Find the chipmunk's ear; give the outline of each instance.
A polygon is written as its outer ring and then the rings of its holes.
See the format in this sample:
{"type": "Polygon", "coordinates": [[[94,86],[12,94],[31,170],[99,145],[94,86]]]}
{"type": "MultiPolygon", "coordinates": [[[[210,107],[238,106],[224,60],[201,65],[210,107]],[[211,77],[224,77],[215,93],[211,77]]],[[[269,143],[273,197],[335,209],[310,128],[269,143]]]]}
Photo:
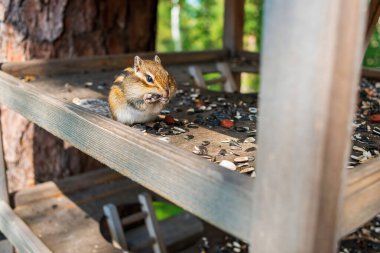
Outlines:
{"type": "Polygon", "coordinates": [[[161,61],[158,55],[155,55],[154,60],[156,63],[161,64],[161,61]]]}
{"type": "Polygon", "coordinates": [[[142,65],[143,61],[139,56],[135,56],[134,61],[134,71],[137,72],[140,70],[142,65]]]}

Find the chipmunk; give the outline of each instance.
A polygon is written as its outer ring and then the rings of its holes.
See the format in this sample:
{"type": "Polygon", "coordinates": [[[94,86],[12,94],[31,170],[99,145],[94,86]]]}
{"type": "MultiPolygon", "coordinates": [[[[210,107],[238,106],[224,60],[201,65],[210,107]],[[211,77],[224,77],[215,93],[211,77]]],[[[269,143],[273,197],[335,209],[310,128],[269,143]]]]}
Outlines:
{"type": "Polygon", "coordinates": [[[161,64],[160,58],[156,55],[153,60],[143,60],[138,56],[134,56],[134,68],[126,68],[114,81],[109,94],[108,99],[109,106],[113,119],[129,125],[137,123],[142,123],[151,121],[155,119],[159,113],[175,94],[176,90],[176,83],[174,79],[164,68],[161,64]]]}

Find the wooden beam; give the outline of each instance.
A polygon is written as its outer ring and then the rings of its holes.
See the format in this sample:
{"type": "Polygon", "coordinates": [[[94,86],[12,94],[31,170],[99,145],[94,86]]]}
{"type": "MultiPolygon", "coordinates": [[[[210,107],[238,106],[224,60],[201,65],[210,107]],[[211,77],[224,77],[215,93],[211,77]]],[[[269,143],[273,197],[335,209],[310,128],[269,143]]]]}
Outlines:
{"type": "Polygon", "coordinates": [[[252,220],[252,242],[256,252],[276,253],[280,247],[282,253],[336,252],[338,215],[340,208],[341,191],[348,154],[356,90],[359,74],[363,42],[365,1],[358,0],[348,1],[334,1],[326,0],[312,1],[295,0],[289,1],[274,0],[265,2],[265,24],[262,60],[262,85],[258,131],[257,177],[253,189],[255,214],[252,220]]]}
{"type": "Polygon", "coordinates": [[[133,60],[135,55],[138,55],[145,59],[153,59],[154,55],[158,54],[160,56],[161,60],[164,65],[189,64],[194,63],[211,62],[227,60],[228,54],[228,50],[211,50],[207,51],[190,52],[172,53],[161,53],[153,52],[135,53],[120,55],[96,56],[66,59],[46,60],[33,60],[26,62],[10,63],[3,63],[0,69],[15,76],[34,75],[43,75],[66,74],[87,71],[117,70],[121,70],[128,66],[133,66],[133,60]]]}
{"type": "Polygon", "coordinates": [[[365,37],[364,51],[364,53],[367,48],[369,44],[371,38],[373,34],[379,19],[380,15],[380,0],[371,0],[369,5],[367,13],[368,13],[367,25],[365,37]]]}
{"type": "MultiPolygon", "coordinates": [[[[0,112],[0,200],[5,202],[5,203],[9,204],[9,197],[7,183],[6,169],[4,157],[3,141],[2,134],[1,113],[1,109],[0,112]]],[[[5,253],[9,253],[13,252],[12,246],[8,240],[4,239],[3,239],[1,240],[0,241],[0,252],[5,253]]]]}
{"type": "MultiPolygon", "coordinates": [[[[243,45],[244,8],[245,0],[225,0],[224,7],[224,21],[223,44],[223,48],[229,51],[232,57],[237,57],[238,51],[242,49],[243,45]]],[[[235,83],[240,91],[240,81],[241,77],[240,73],[234,73],[233,76],[235,83]]]]}
{"type": "Polygon", "coordinates": [[[147,228],[148,233],[151,238],[155,239],[155,241],[152,246],[153,248],[153,252],[156,253],[167,253],[167,250],[163,240],[159,225],[155,215],[155,212],[152,204],[152,200],[150,195],[148,193],[144,192],[144,193],[139,194],[138,198],[141,205],[141,207],[142,211],[147,213],[148,214],[146,218],[145,219],[145,224],[147,228]]]}
{"type": "Polygon", "coordinates": [[[1,109],[0,112],[0,200],[5,201],[3,202],[9,203],[8,189],[7,184],[6,167],[4,158],[3,139],[2,133],[1,114],[1,109]]]}
{"type": "Polygon", "coordinates": [[[224,49],[229,50],[232,56],[236,56],[238,51],[242,49],[243,45],[243,36],[244,14],[244,6],[245,0],[225,0],[224,7],[224,26],[223,41],[223,45],[224,49]]]}
{"type": "Polygon", "coordinates": [[[0,102],[24,116],[58,137],[69,142],[79,149],[112,168],[172,202],[184,208],[190,212],[244,240],[248,241],[249,229],[248,225],[252,212],[247,208],[236,208],[249,206],[251,178],[242,176],[196,156],[179,148],[162,142],[150,136],[144,136],[141,132],[107,118],[96,115],[81,107],[48,96],[36,88],[0,71],[0,102]],[[241,217],[236,220],[232,217],[241,217]]]}
{"type": "Polygon", "coordinates": [[[380,157],[354,168],[349,171],[342,213],[342,219],[340,227],[340,235],[343,236],[352,232],[371,219],[380,212],[380,157]]]}
{"type": "Polygon", "coordinates": [[[363,77],[375,79],[380,80],[380,69],[370,68],[363,68],[362,71],[362,75],[363,77]]]}
{"type": "Polygon", "coordinates": [[[52,253],[38,238],[29,228],[13,211],[6,202],[0,200],[0,229],[4,234],[16,248],[19,252],[26,253],[36,252],[41,253],[52,253]]]}
{"type": "Polygon", "coordinates": [[[125,236],[121,222],[119,214],[115,205],[111,203],[110,204],[104,205],[103,208],[104,213],[111,236],[112,241],[112,245],[117,248],[123,250],[123,252],[127,253],[128,249],[125,236]]]}

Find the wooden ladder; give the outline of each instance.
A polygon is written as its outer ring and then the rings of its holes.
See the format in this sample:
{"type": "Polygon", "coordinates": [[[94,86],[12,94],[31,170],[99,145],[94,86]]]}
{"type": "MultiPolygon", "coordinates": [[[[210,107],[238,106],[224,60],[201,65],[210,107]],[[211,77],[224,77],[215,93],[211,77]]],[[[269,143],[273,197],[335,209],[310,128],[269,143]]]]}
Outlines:
{"type": "Polygon", "coordinates": [[[190,75],[192,76],[197,87],[204,88],[206,89],[208,85],[219,83],[223,83],[223,91],[231,93],[238,91],[237,86],[233,77],[231,69],[228,63],[226,62],[217,62],[216,65],[216,70],[221,73],[221,77],[211,80],[205,80],[203,76],[204,71],[202,71],[202,68],[198,65],[193,65],[189,66],[188,70],[190,75]]]}
{"type": "Polygon", "coordinates": [[[124,253],[129,253],[132,249],[134,253],[151,246],[153,249],[154,253],[167,253],[167,251],[163,241],[161,235],[157,220],[153,208],[151,196],[147,193],[142,193],[138,195],[139,202],[141,205],[141,211],[128,216],[121,219],[116,207],[114,204],[108,204],[103,206],[103,209],[111,235],[113,245],[118,248],[122,249],[124,253]],[[137,222],[144,219],[150,239],[140,245],[131,249],[128,247],[123,229],[123,227],[137,222]]]}

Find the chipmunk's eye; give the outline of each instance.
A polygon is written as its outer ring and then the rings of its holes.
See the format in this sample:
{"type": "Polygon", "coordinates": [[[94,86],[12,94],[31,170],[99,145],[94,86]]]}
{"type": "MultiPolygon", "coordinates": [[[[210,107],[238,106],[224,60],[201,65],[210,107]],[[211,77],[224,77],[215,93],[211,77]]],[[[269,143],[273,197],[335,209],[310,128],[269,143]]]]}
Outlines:
{"type": "Polygon", "coordinates": [[[153,79],[150,75],[146,75],[146,78],[147,82],[152,83],[153,83],[153,79]]]}

